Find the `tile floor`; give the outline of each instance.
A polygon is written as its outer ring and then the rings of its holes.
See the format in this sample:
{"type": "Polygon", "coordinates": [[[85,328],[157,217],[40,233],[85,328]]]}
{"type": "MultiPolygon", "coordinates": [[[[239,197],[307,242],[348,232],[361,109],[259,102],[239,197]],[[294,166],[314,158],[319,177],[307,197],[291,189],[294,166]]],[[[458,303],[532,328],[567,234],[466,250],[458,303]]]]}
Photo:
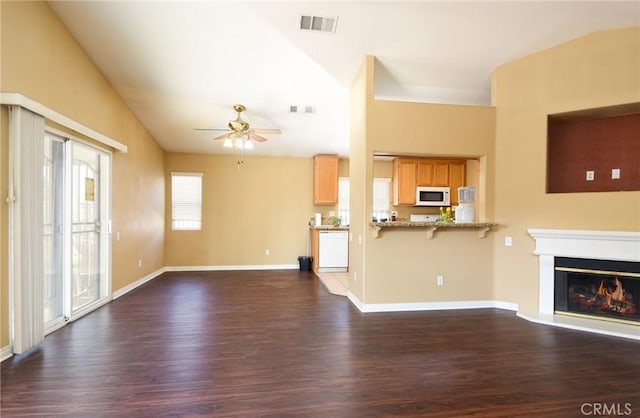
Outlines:
{"type": "Polygon", "coordinates": [[[322,283],[329,292],[333,294],[344,296],[348,296],[348,273],[329,273],[325,272],[323,273],[316,273],[322,283]]]}

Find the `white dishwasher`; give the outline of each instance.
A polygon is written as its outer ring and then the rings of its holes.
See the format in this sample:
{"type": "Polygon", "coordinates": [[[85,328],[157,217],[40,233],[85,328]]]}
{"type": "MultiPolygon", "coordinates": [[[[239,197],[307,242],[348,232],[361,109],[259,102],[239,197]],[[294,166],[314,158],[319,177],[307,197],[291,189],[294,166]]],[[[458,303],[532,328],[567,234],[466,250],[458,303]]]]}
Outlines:
{"type": "Polygon", "coordinates": [[[319,272],[346,272],[348,265],[348,231],[343,230],[337,231],[319,231],[319,252],[318,256],[319,260],[318,269],[319,272]]]}

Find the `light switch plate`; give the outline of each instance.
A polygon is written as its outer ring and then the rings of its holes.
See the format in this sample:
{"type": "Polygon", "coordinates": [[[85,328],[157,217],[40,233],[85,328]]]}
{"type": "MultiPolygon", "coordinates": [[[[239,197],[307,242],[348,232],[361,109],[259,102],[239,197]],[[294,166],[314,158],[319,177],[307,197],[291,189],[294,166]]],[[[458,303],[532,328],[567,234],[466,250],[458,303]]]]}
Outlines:
{"type": "Polygon", "coordinates": [[[593,170],[590,170],[586,171],[586,180],[589,181],[593,181],[595,176],[595,172],[593,170]]]}

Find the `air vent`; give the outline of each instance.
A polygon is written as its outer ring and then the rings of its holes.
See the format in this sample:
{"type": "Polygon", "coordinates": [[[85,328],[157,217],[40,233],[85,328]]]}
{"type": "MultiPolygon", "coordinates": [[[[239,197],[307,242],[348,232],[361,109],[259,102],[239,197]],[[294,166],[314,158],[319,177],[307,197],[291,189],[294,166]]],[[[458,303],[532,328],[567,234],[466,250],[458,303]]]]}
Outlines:
{"type": "Polygon", "coordinates": [[[335,33],[338,17],[315,16],[305,15],[300,15],[300,29],[307,31],[322,32],[335,33]]]}
{"type": "Polygon", "coordinates": [[[289,108],[289,113],[306,114],[311,114],[315,113],[315,106],[310,106],[290,105],[289,108]]]}

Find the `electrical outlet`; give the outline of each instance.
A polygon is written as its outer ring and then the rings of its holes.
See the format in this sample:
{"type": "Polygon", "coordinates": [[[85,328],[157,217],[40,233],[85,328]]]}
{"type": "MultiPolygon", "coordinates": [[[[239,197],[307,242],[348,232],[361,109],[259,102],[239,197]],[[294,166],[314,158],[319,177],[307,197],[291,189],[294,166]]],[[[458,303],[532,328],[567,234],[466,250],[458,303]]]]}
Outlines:
{"type": "Polygon", "coordinates": [[[586,171],[586,180],[589,181],[594,181],[595,175],[595,171],[591,170],[587,170],[589,171],[586,171]]]}
{"type": "Polygon", "coordinates": [[[265,256],[269,256],[270,255],[270,251],[271,250],[267,249],[265,251],[265,256]]]}
{"type": "Polygon", "coordinates": [[[620,179],[620,170],[619,168],[615,168],[611,170],[611,179],[620,179]]]}
{"type": "Polygon", "coordinates": [[[512,238],[511,236],[506,236],[504,240],[504,245],[508,247],[511,247],[513,243],[512,238]]]}
{"type": "Polygon", "coordinates": [[[138,267],[141,268],[142,266],[142,259],[139,259],[138,262],[138,267]]]}
{"type": "Polygon", "coordinates": [[[118,232],[120,231],[116,232],[116,241],[120,241],[120,232],[118,232]]]}
{"type": "Polygon", "coordinates": [[[438,275],[437,278],[437,285],[440,286],[444,286],[444,277],[442,275],[438,275]]]}
{"type": "Polygon", "coordinates": [[[357,282],[357,272],[354,272],[353,275],[353,279],[354,283],[357,282]]]}

